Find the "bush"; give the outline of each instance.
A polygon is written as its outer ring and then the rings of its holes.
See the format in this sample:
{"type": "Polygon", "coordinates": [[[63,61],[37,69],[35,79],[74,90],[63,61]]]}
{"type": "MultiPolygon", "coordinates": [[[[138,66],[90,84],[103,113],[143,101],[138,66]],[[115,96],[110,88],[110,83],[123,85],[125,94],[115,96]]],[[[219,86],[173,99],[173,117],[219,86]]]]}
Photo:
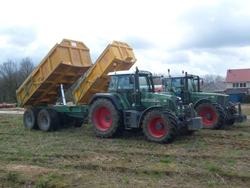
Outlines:
{"type": "Polygon", "coordinates": [[[245,95],[243,100],[244,100],[245,103],[250,103],[250,95],[245,95]]]}

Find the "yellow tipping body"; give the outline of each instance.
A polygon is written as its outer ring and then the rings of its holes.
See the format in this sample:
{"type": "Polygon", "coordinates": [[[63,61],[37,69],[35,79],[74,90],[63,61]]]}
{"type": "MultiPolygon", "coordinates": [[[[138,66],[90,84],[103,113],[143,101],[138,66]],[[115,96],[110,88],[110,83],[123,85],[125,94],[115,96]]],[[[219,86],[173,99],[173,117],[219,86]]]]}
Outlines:
{"type": "Polygon", "coordinates": [[[21,107],[42,106],[49,106],[56,102],[57,99],[61,97],[60,84],[63,84],[65,91],[80,78],[92,65],[92,63],[88,47],[82,42],[67,39],[63,39],[61,43],[54,46],[47,55],[40,63],[37,67],[29,76],[19,88],[16,92],[18,105],[21,107]]]}
{"type": "Polygon", "coordinates": [[[85,105],[89,103],[95,93],[103,93],[107,92],[108,84],[110,79],[108,75],[109,72],[114,72],[114,68],[113,64],[116,63],[116,71],[125,70],[129,70],[133,65],[136,61],[132,48],[127,44],[119,41],[115,41],[107,47],[90,70],[88,71],[86,75],[81,81],[76,88],[73,93],[73,95],[76,105],[85,105]]]}

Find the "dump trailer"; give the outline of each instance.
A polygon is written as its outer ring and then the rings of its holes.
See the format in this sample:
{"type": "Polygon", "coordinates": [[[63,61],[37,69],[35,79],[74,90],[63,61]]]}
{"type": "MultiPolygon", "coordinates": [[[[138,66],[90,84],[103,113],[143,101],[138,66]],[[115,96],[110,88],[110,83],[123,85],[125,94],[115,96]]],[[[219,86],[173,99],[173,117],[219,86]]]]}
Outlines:
{"type": "Polygon", "coordinates": [[[81,81],[76,88],[73,93],[74,100],[77,105],[88,105],[95,93],[106,93],[108,89],[108,85],[110,77],[108,75],[109,72],[113,72],[114,68],[113,66],[115,63],[115,68],[117,71],[122,70],[129,70],[133,66],[136,61],[132,48],[128,44],[121,42],[115,41],[107,47],[90,70],[88,71],[86,75],[81,81]]]}
{"type": "Polygon", "coordinates": [[[71,87],[91,66],[92,68],[92,63],[88,47],[82,42],[67,39],[63,39],[60,44],[56,44],[45,57],[36,68],[28,77],[16,92],[18,106],[26,108],[38,106],[50,106],[54,104],[61,96],[60,88],[60,84],[63,84],[65,91],[71,87]]]}
{"type": "Polygon", "coordinates": [[[92,64],[88,47],[82,42],[73,40],[63,39],[61,43],[55,45],[37,67],[29,76],[19,88],[16,92],[18,106],[26,108],[23,118],[25,127],[32,129],[37,129],[39,128],[44,131],[55,130],[60,126],[71,124],[74,126],[80,126],[84,121],[87,122],[89,105],[86,101],[90,100],[92,95],[97,92],[106,92],[109,79],[107,75],[114,63],[116,64],[116,70],[128,70],[136,61],[132,48],[126,43],[115,41],[107,47],[95,63],[94,65],[92,64]],[[60,106],[54,105],[57,100],[61,97],[64,98],[64,92],[66,91],[81,78],[84,74],[86,74],[80,82],[73,93],[73,95],[77,105],[69,106],[65,104],[60,106]]]}
{"type": "MultiPolygon", "coordinates": [[[[97,136],[107,138],[121,135],[125,129],[143,129],[146,138],[150,141],[162,143],[167,143],[174,139],[183,128],[191,132],[201,128],[203,126],[201,117],[196,117],[192,105],[187,105],[183,106],[179,97],[168,95],[155,93],[152,74],[147,71],[127,71],[133,66],[136,61],[132,48],[126,43],[115,41],[106,48],[91,68],[91,61],[74,64],[74,58],[67,61],[60,59],[64,53],[71,54],[71,48],[76,49],[78,44],[84,44],[73,40],[74,46],[70,40],[67,52],[55,49],[51,50],[57,52],[57,66],[53,67],[55,62],[49,61],[50,54],[40,63],[38,67],[17,91],[18,104],[27,108],[24,114],[23,119],[25,127],[29,129],[34,129],[38,128],[44,131],[57,130],[59,126],[71,125],[76,127],[81,126],[83,122],[87,122],[88,120],[97,136]],[[64,99],[64,90],[67,90],[68,85],[76,83],[76,79],[59,79],[68,73],[65,66],[60,72],[57,67],[67,65],[69,70],[80,70],[83,75],[75,89],[72,93],[75,101],[75,106],[70,106],[64,101],[64,105],[58,106],[53,105],[56,99],[53,99],[60,93],[64,99]],[[49,75],[44,76],[44,65],[49,62],[49,75]],[[42,78],[40,82],[34,82],[40,78],[42,78]]],[[[90,59],[87,47],[84,45],[80,45],[84,47],[84,53],[77,51],[79,59],[90,59]]]]}

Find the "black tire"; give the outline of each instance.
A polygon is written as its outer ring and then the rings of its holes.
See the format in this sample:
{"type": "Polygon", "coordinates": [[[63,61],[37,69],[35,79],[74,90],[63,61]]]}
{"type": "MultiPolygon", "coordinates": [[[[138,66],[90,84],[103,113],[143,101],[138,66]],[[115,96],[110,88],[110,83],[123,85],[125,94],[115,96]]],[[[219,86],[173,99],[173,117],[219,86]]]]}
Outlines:
{"type": "MultiPolygon", "coordinates": [[[[227,112],[227,116],[231,117],[232,116],[235,114],[237,114],[237,111],[235,106],[234,106],[232,102],[229,102],[229,104],[227,112]]],[[[235,123],[235,119],[229,119],[231,120],[228,120],[224,123],[227,125],[233,125],[235,123]]]]}
{"type": "Polygon", "coordinates": [[[158,109],[152,109],[144,116],[142,124],[143,132],[148,141],[156,142],[161,143],[168,143],[172,141],[176,136],[178,134],[177,121],[176,117],[173,115],[171,111],[166,111],[168,110],[163,111],[158,109]]]}
{"type": "Polygon", "coordinates": [[[60,120],[60,125],[63,127],[81,127],[83,123],[83,119],[82,118],[66,117],[61,117],[60,120]]]}
{"type": "Polygon", "coordinates": [[[74,127],[81,127],[83,123],[84,120],[81,118],[75,118],[75,120],[73,126],[74,127]]]}
{"type": "Polygon", "coordinates": [[[39,112],[38,117],[38,125],[40,129],[41,130],[46,132],[50,131],[54,131],[58,129],[59,125],[59,119],[58,114],[55,110],[49,109],[43,109],[39,112]]]}
{"type": "Polygon", "coordinates": [[[203,118],[203,128],[206,129],[218,129],[222,127],[225,121],[225,114],[223,109],[219,104],[215,103],[201,103],[196,109],[197,115],[203,118]]]}
{"type": "Polygon", "coordinates": [[[89,110],[89,121],[94,131],[97,136],[105,138],[109,138],[122,135],[124,131],[124,127],[123,125],[121,116],[119,112],[111,101],[107,99],[97,99],[91,106],[89,110]]]}
{"type": "Polygon", "coordinates": [[[39,109],[35,108],[29,108],[27,109],[26,109],[23,116],[23,120],[24,126],[28,129],[36,129],[40,128],[38,126],[37,118],[39,111],[39,109]]]}

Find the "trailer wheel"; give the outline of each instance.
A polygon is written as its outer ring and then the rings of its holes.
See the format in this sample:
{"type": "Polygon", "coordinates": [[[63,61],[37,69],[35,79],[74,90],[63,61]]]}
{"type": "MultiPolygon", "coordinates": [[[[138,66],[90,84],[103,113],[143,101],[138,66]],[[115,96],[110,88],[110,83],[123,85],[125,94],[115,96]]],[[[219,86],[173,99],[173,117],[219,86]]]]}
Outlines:
{"type": "Polygon", "coordinates": [[[24,126],[29,129],[38,129],[39,127],[38,128],[37,118],[39,111],[39,109],[35,108],[28,108],[24,113],[23,118],[24,126]]]}
{"type": "Polygon", "coordinates": [[[49,109],[43,109],[39,112],[38,117],[38,125],[40,129],[41,130],[47,132],[52,130],[54,131],[58,129],[59,125],[59,121],[58,114],[55,110],[49,109]]]}
{"type": "Polygon", "coordinates": [[[91,106],[89,110],[89,120],[94,131],[97,136],[101,137],[108,138],[120,135],[124,132],[124,128],[122,125],[121,119],[121,115],[112,102],[106,99],[97,99],[91,106]]]}
{"type": "Polygon", "coordinates": [[[168,143],[172,141],[178,133],[177,124],[177,120],[175,116],[170,112],[172,111],[162,111],[158,109],[153,109],[146,114],[143,120],[142,125],[143,130],[144,134],[149,141],[157,142],[162,143],[168,143]]]}
{"type": "Polygon", "coordinates": [[[196,109],[197,114],[201,117],[203,118],[203,125],[205,129],[219,129],[224,124],[225,120],[225,114],[223,109],[219,104],[215,103],[201,103],[196,109]]]}

